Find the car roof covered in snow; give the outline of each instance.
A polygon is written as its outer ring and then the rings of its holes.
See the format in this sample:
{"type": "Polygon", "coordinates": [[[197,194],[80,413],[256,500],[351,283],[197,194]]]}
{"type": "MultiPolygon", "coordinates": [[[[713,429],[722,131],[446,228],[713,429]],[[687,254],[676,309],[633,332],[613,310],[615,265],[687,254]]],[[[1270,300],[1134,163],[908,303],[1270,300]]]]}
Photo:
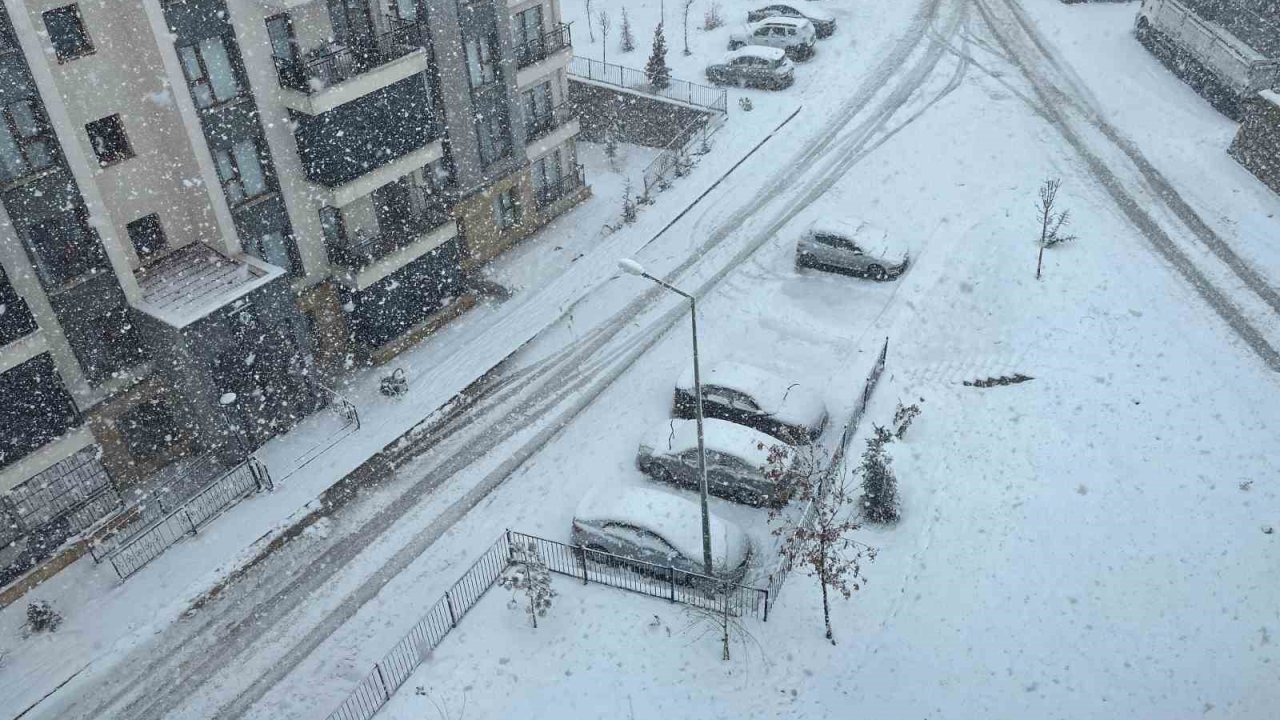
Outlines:
{"type": "MultiPolygon", "coordinates": [[[[736,362],[721,362],[713,365],[703,375],[703,384],[722,387],[740,392],[749,396],[759,405],[761,410],[784,422],[812,427],[818,424],[826,413],[826,407],[821,395],[815,389],[752,365],[736,362]]],[[[694,386],[694,372],[690,367],[682,374],[677,382],[677,387],[692,393],[694,386]]]]}
{"type": "Polygon", "coordinates": [[[741,57],[754,57],[764,59],[771,61],[776,61],[785,58],[785,53],[782,49],[767,46],[747,45],[735,50],[731,51],[725,54],[722,60],[722,64],[728,64],[741,57]]]}
{"type": "MultiPolygon", "coordinates": [[[[720,419],[705,419],[704,424],[704,439],[707,450],[724,453],[741,459],[754,467],[763,468],[768,464],[771,449],[775,446],[788,447],[778,439],[748,427],[720,419]]],[[[697,448],[697,437],[696,420],[682,419],[669,419],[654,428],[641,442],[655,453],[668,454],[678,454],[697,448]]]]}
{"type": "Polygon", "coordinates": [[[890,257],[905,254],[907,250],[890,239],[886,230],[865,221],[857,220],[824,219],[813,222],[807,230],[814,234],[830,234],[847,238],[868,252],[890,257]]]}
{"type": "MultiPolygon", "coordinates": [[[[702,559],[702,539],[701,514],[698,503],[681,495],[647,486],[632,486],[620,488],[612,485],[600,485],[588,492],[580,502],[574,520],[598,525],[607,522],[616,522],[651,531],[662,537],[686,558],[702,559]]],[[[744,532],[734,523],[711,512],[710,524],[713,560],[724,569],[735,569],[746,559],[750,549],[750,543],[744,532]]]]}
{"type": "Polygon", "coordinates": [[[765,24],[780,25],[787,25],[799,28],[800,27],[811,25],[811,22],[805,18],[797,18],[785,16],[773,16],[747,25],[753,30],[765,24]]]}
{"type": "Polygon", "coordinates": [[[800,13],[807,18],[823,21],[829,21],[834,19],[835,17],[832,13],[809,2],[801,3],[779,3],[762,6],[757,10],[762,11],[775,6],[787,7],[800,13]]]}

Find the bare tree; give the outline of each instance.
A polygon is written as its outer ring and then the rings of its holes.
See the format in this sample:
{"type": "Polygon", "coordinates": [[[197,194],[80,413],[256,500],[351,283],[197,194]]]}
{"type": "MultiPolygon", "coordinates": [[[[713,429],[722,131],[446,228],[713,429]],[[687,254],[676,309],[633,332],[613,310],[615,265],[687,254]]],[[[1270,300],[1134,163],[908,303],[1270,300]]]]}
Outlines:
{"type": "Polygon", "coordinates": [[[509,605],[514,608],[520,605],[516,598],[519,593],[524,593],[527,603],[525,611],[533,627],[537,628],[537,617],[545,617],[557,593],[551,586],[550,572],[538,551],[536,543],[531,540],[526,542],[517,541],[511,544],[511,562],[497,581],[500,586],[513,592],[513,596],[509,605]]]}
{"type": "Polygon", "coordinates": [[[683,54],[687,56],[692,54],[689,45],[689,16],[694,0],[683,0],[682,10],[683,24],[683,33],[684,45],[683,54]]]}
{"type": "Polygon", "coordinates": [[[760,647],[755,637],[749,632],[740,615],[734,614],[729,599],[729,588],[727,582],[721,596],[717,598],[721,601],[714,606],[690,605],[685,608],[689,621],[686,632],[698,630],[697,640],[711,633],[715,633],[721,643],[723,661],[731,661],[731,647],[736,643],[745,650],[752,646],[760,647]]]}
{"type": "Polygon", "coordinates": [[[622,7],[622,17],[620,29],[620,52],[627,53],[634,51],[635,47],[635,41],[626,7],[622,7]]]}
{"type": "Polygon", "coordinates": [[[612,24],[610,16],[606,8],[599,11],[597,18],[601,32],[602,48],[602,62],[607,62],[607,57],[608,37],[612,28],[612,24]]]}
{"type": "Polygon", "coordinates": [[[861,564],[875,560],[876,549],[853,539],[851,535],[860,529],[857,504],[848,484],[847,475],[820,450],[811,444],[794,450],[777,446],[770,449],[770,457],[765,469],[766,475],[780,487],[782,506],[770,512],[770,521],[785,520],[772,530],[774,535],[782,538],[781,555],[790,566],[818,580],[822,594],[825,637],[835,644],[830,614],[830,593],[837,592],[847,600],[865,584],[861,564]],[[806,511],[797,522],[786,522],[786,504],[799,503],[806,511]]]}
{"type": "Polygon", "coordinates": [[[712,1],[704,11],[704,16],[703,31],[712,31],[724,25],[724,20],[721,11],[721,7],[720,3],[712,1]]]}
{"type": "Polygon", "coordinates": [[[1039,244],[1036,278],[1040,279],[1041,275],[1043,255],[1045,248],[1076,239],[1076,235],[1067,235],[1061,234],[1062,229],[1069,223],[1069,210],[1064,210],[1058,213],[1055,209],[1056,197],[1061,184],[1060,179],[1050,179],[1045,181],[1039,190],[1039,200],[1036,206],[1041,224],[1041,233],[1039,244]]]}
{"type": "Polygon", "coordinates": [[[595,42],[592,19],[594,16],[592,9],[592,0],[584,0],[585,4],[587,23],[590,41],[593,43],[595,42]]]}

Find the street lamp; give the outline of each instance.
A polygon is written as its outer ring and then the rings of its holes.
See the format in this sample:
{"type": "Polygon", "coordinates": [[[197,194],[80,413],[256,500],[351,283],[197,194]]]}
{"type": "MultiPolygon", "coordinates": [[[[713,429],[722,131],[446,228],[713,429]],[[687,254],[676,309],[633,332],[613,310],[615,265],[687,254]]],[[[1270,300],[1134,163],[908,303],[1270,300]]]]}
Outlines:
{"type": "Polygon", "coordinates": [[[219,399],[220,411],[226,431],[232,436],[241,454],[246,457],[249,454],[243,437],[241,434],[239,425],[232,423],[228,412],[238,399],[238,395],[233,392],[228,392],[221,395],[219,399]]]}
{"type": "Polygon", "coordinates": [[[710,527],[708,504],[708,489],[703,422],[703,396],[700,378],[695,297],[656,277],[647,273],[639,263],[630,259],[620,259],[617,264],[618,268],[626,273],[648,279],[660,286],[687,299],[690,305],[692,326],[692,341],[696,403],[696,419],[700,483],[699,484],[701,511],[704,570],[707,576],[713,577],[713,570],[710,527]]]}

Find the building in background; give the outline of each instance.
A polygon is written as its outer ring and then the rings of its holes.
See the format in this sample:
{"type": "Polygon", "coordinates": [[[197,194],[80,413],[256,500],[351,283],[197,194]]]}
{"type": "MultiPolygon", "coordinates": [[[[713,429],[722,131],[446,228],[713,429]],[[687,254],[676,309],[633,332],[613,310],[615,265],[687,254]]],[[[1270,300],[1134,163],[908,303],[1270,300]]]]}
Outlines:
{"type": "Polygon", "coordinates": [[[121,494],[183,457],[213,454],[233,461],[326,403],[324,384],[356,362],[388,355],[468,306],[470,273],[587,195],[573,140],[579,127],[564,103],[571,43],[555,0],[509,4],[496,0],[5,0],[0,29],[0,473],[0,567],[18,567],[118,507],[121,494]]]}

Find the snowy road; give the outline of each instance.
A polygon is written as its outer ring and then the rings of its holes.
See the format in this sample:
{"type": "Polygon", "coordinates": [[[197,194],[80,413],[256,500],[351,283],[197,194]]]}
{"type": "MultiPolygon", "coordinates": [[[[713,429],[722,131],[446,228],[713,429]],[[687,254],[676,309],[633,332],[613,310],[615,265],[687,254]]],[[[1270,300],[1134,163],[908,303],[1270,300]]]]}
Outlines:
{"type": "MultiPolygon", "coordinates": [[[[405,451],[406,461],[396,476],[345,507],[323,525],[259,564],[199,611],[138,648],[108,671],[74,683],[31,714],[51,718],[192,718],[241,716],[377,595],[393,579],[539,451],[672,330],[683,331],[684,307],[658,290],[639,290],[636,299],[605,280],[531,346],[525,358],[491,377],[463,413],[453,414],[405,451]]],[[[703,296],[714,295],[726,279],[874,151],[960,87],[969,72],[1011,65],[1021,76],[1008,84],[1057,129],[1127,218],[1251,350],[1273,369],[1280,369],[1277,293],[1204,222],[1142,154],[1096,112],[1095,101],[1037,34],[1012,0],[929,0],[903,12],[899,30],[874,54],[877,60],[847,96],[810,100],[803,116],[823,118],[779,133],[788,151],[743,166],[753,174],[713,193],[701,208],[652,241],[648,249],[667,278],[703,296]],[[1000,47],[985,46],[973,25],[980,20],[1000,47]]]]}

